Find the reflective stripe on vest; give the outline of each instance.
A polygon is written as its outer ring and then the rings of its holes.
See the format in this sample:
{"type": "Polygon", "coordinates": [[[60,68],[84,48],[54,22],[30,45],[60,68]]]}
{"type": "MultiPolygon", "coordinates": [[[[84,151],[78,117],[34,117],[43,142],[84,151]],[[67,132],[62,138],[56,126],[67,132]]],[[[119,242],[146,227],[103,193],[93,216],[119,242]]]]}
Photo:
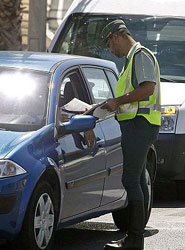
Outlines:
{"type": "Polygon", "coordinates": [[[116,96],[118,97],[128,93],[134,90],[134,87],[132,83],[132,72],[134,55],[139,51],[142,50],[146,51],[152,57],[154,61],[155,72],[157,81],[155,87],[154,93],[150,96],[144,100],[137,102],[130,103],[122,105],[120,105],[117,113],[117,117],[118,121],[133,119],[136,115],[140,115],[145,117],[151,124],[160,125],[161,125],[161,110],[160,89],[160,73],[158,63],[155,57],[151,52],[151,51],[146,48],[142,46],[140,46],[135,52],[132,56],[128,65],[126,69],[123,74],[121,74],[117,84],[116,87],[116,96]]]}

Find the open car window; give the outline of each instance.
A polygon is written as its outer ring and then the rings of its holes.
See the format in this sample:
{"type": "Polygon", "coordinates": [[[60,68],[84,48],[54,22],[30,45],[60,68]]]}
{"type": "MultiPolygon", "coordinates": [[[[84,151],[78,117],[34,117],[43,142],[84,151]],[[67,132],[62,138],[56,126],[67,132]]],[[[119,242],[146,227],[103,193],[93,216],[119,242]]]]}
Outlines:
{"type": "Polygon", "coordinates": [[[85,112],[86,107],[91,107],[90,102],[89,96],[83,80],[78,69],[74,69],[66,74],[62,80],[61,84],[59,100],[59,107],[64,110],[76,113],[81,113],[85,112]],[[81,104],[85,103],[84,104],[84,105],[81,104]]]}

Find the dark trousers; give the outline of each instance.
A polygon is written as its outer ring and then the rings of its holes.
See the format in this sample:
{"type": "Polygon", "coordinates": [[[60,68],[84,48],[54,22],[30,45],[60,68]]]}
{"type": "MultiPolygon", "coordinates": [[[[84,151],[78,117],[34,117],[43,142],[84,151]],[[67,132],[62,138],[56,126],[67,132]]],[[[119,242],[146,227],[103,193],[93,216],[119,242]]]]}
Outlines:
{"type": "Polygon", "coordinates": [[[143,116],[137,116],[133,119],[120,122],[120,128],[122,133],[122,137],[121,141],[123,153],[123,174],[122,179],[123,185],[127,191],[128,197],[128,201],[141,201],[147,204],[149,200],[149,196],[145,172],[146,166],[146,160],[148,151],[150,147],[155,141],[157,137],[159,130],[159,126],[155,125],[151,125],[143,116]]]}

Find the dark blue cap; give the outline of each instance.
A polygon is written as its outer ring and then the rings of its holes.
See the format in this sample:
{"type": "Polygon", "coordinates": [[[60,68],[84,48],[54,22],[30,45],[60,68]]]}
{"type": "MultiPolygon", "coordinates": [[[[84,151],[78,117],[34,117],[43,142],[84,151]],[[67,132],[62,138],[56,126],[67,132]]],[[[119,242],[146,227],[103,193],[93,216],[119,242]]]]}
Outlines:
{"type": "Polygon", "coordinates": [[[102,31],[102,38],[105,43],[106,43],[109,37],[115,32],[120,30],[121,29],[127,29],[127,28],[123,20],[119,19],[112,21],[106,25],[102,31]]]}

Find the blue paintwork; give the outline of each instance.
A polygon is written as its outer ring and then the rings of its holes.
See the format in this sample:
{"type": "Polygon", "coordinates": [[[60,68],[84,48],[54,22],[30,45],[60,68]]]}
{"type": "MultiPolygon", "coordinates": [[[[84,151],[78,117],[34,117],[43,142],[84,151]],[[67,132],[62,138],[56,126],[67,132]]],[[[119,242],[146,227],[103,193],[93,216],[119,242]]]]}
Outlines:
{"type": "Polygon", "coordinates": [[[96,118],[92,116],[88,115],[84,116],[85,115],[79,115],[75,116],[72,116],[71,120],[68,122],[66,122],[64,127],[66,127],[66,132],[70,132],[76,130],[76,132],[80,132],[92,129],[95,127],[96,123],[96,118]],[[73,122],[74,121],[76,122],[73,122]]]}
{"type": "MultiPolygon", "coordinates": [[[[56,151],[57,143],[54,142],[54,128],[53,123],[35,132],[31,133],[25,133],[25,135],[22,135],[22,133],[14,133],[14,140],[12,140],[12,132],[10,132],[10,136],[8,142],[9,146],[7,146],[6,155],[5,159],[11,160],[17,163],[25,169],[28,172],[22,176],[5,178],[0,180],[0,185],[1,195],[16,194],[17,198],[19,197],[19,203],[18,200],[11,214],[5,215],[7,225],[9,224],[7,231],[12,234],[16,234],[20,231],[22,224],[26,208],[34,188],[39,178],[47,167],[48,161],[46,156],[50,157],[57,161],[58,155],[56,151]],[[26,137],[26,134],[28,138],[19,140],[24,136],[26,137]],[[47,152],[48,148],[50,152],[47,152]],[[17,142],[20,141],[20,143],[17,142]]],[[[0,227],[1,232],[3,230],[4,226],[1,222],[0,227]]],[[[1,221],[3,220],[4,215],[0,215],[1,221]]],[[[9,133],[7,132],[0,133],[3,139],[3,133],[9,133]]]]}
{"type": "Polygon", "coordinates": [[[18,51],[14,52],[10,51],[9,52],[5,51],[0,51],[0,65],[1,67],[5,66],[10,67],[15,67],[19,68],[26,69],[38,70],[48,72],[53,71],[51,70],[59,65],[56,64],[61,63],[65,63],[66,65],[70,65],[70,66],[78,64],[89,64],[103,65],[107,67],[113,68],[113,70],[117,71],[115,64],[109,61],[90,58],[79,56],[63,54],[51,53],[42,52],[44,53],[36,52],[22,52],[18,51]],[[73,62],[70,61],[75,61],[73,62]],[[78,59],[78,63],[77,62],[78,59]]]}
{"type": "MultiPolygon", "coordinates": [[[[68,191],[64,188],[64,182],[80,178],[104,171],[106,172],[109,167],[115,166],[121,162],[121,155],[107,165],[107,159],[112,159],[113,154],[119,155],[120,151],[120,135],[119,128],[115,126],[115,119],[111,118],[103,122],[98,122],[94,130],[98,142],[96,146],[90,149],[83,145],[79,138],[83,137],[83,133],[75,133],[59,138],[56,137],[56,124],[55,120],[61,76],[66,70],[76,65],[93,65],[100,66],[111,69],[117,73],[116,67],[113,63],[97,59],[65,55],[58,55],[46,53],[20,52],[0,52],[0,67],[12,67],[35,70],[39,70],[52,73],[52,78],[53,87],[49,96],[47,121],[46,125],[36,131],[21,132],[5,131],[0,131],[0,160],[10,160],[16,163],[26,170],[26,173],[18,176],[5,178],[0,178],[0,196],[8,196],[13,193],[16,197],[16,202],[12,210],[9,214],[0,214],[0,238],[5,238],[12,239],[17,236],[21,229],[27,207],[33,192],[40,179],[47,169],[50,168],[56,173],[61,191],[61,211],[58,220],[58,228],[62,226],[67,225],[109,212],[126,204],[126,195],[125,191],[121,185],[121,175],[117,173],[109,177],[109,181],[103,178],[93,181],[76,189],[72,189],[68,191]],[[105,186],[105,194],[102,193],[105,186]],[[112,135],[110,137],[110,127],[112,135]]],[[[86,130],[87,126],[93,128],[95,125],[94,118],[90,117],[80,120],[73,118],[71,122],[65,123],[66,130],[71,129],[77,132],[86,130]]]]}
{"type": "Polygon", "coordinates": [[[74,58],[73,56],[61,55],[54,54],[52,55],[48,53],[25,52],[0,52],[0,59],[1,63],[0,66],[17,67],[21,67],[19,68],[38,70],[49,72],[52,67],[57,63],[60,61],[72,58],[74,58]]]}

